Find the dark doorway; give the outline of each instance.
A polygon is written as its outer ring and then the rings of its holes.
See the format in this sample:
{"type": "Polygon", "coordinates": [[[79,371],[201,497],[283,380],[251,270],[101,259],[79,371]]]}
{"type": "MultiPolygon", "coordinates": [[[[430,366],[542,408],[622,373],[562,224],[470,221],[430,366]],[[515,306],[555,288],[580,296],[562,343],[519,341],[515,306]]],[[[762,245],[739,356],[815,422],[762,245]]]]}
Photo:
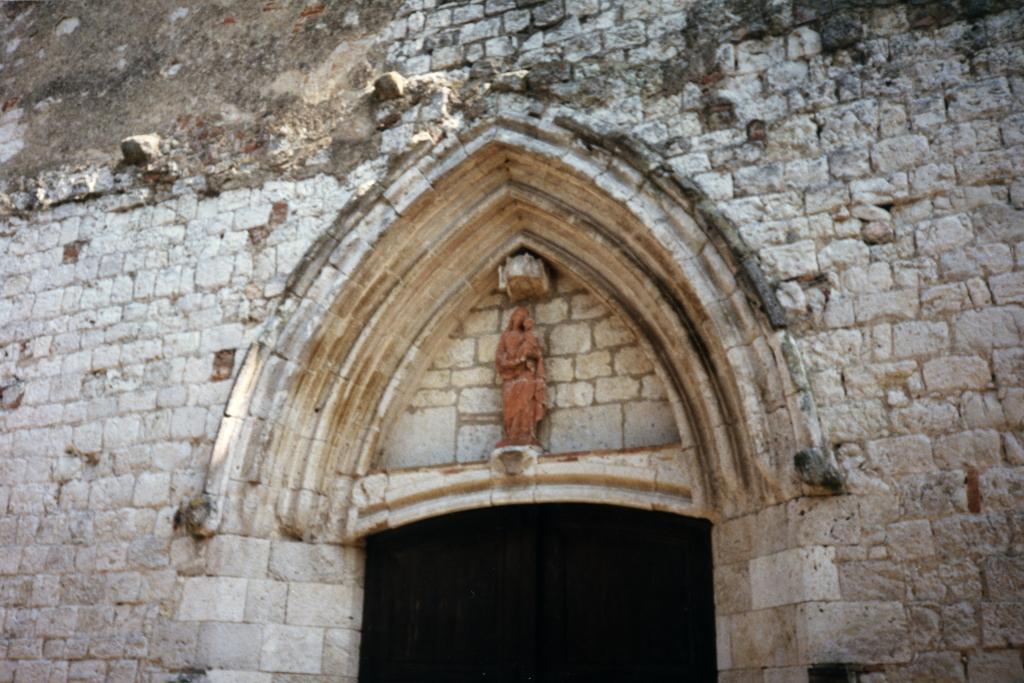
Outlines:
{"type": "Polygon", "coordinates": [[[597,505],[555,504],[500,507],[443,516],[368,538],[366,590],[359,680],[363,683],[459,683],[463,682],[618,683],[706,682],[715,680],[715,638],[709,523],[668,514],[597,505]]]}

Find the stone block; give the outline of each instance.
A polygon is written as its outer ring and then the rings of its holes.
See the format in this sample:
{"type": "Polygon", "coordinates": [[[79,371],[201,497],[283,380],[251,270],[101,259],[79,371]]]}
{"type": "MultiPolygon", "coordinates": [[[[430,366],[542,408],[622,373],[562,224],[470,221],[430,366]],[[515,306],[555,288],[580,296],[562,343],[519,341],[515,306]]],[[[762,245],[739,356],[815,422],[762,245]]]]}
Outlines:
{"type": "Polygon", "coordinates": [[[840,596],[838,571],[835,565],[835,549],[819,546],[808,548],[797,548],[754,559],[750,561],[750,573],[752,604],[754,610],[816,600],[837,600],[840,596]]]}
{"type": "Polygon", "coordinates": [[[1016,650],[1003,650],[991,652],[977,652],[968,655],[967,665],[968,681],[972,683],[1019,683],[1024,680],[1024,668],[1020,652],[1016,650]]]}
{"type": "Polygon", "coordinates": [[[590,383],[584,382],[576,382],[572,383],[562,384],[557,385],[555,400],[555,405],[561,408],[582,407],[592,405],[594,398],[594,388],[590,383]]]}
{"type": "Polygon", "coordinates": [[[751,590],[749,572],[749,566],[747,562],[738,562],[730,564],[719,565],[714,568],[715,608],[717,614],[733,614],[751,611],[751,590]]]}
{"type": "Polygon", "coordinates": [[[573,320],[588,320],[601,317],[607,313],[607,309],[603,303],[597,297],[590,293],[581,293],[572,297],[571,302],[571,316],[573,320]]]}
{"type": "Polygon", "coordinates": [[[470,336],[475,336],[488,333],[495,333],[499,332],[498,328],[499,322],[499,312],[495,308],[490,310],[472,311],[462,322],[462,328],[465,335],[470,336]]]}
{"type": "Polygon", "coordinates": [[[911,659],[907,617],[903,605],[898,602],[811,602],[798,606],[797,626],[805,657],[811,662],[905,662],[911,659]]]}
{"type": "Polygon", "coordinates": [[[935,552],[931,527],[928,520],[909,520],[888,525],[886,532],[886,543],[890,557],[899,560],[907,560],[933,556],[935,552]]]}
{"type": "Polygon", "coordinates": [[[957,469],[969,466],[984,469],[1000,464],[1002,452],[1000,435],[996,430],[980,429],[936,438],[934,448],[936,464],[943,469],[957,469]]]}
{"type": "Polygon", "coordinates": [[[458,409],[461,414],[499,413],[502,409],[500,390],[496,387],[474,387],[461,390],[458,403],[458,409]]]}
{"type": "Polygon", "coordinates": [[[883,173],[920,166],[929,153],[929,146],[927,138],[922,135],[905,135],[882,140],[875,144],[871,154],[873,164],[878,171],[883,173]]]}
{"type": "Polygon", "coordinates": [[[207,543],[207,573],[215,575],[254,578],[265,578],[267,573],[271,541],[230,535],[216,535],[207,543]]]}
{"type": "Polygon", "coordinates": [[[502,436],[502,426],[498,424],[470,424],[459,427],[456,449],[456,456],[459,462],[472,462],[486,460],[502,436]]]}
{"type": "Polygon", "coordinates": [[[284,623],[285,615],[288,586],[287,582],[268,580],[249,580],[247,589],[244,621],[254,623],[284,623]]]}
{"type": "Polygon", "coordinates": [[[493,368],[489,367],[476,367],[474,368],[459,370],[453,370],[451,374],[451,382],[454,387],[481,386],[486,386],[493,385],[495,381],[495,372],[493,368]]]}
{"type": "Polygon", "coordinates": [[[557,325],[550,330],[548,337],[550,354],[555,355],[581,354],[588,352],[591,348],[591,331],[589,325],[585,323],[574,323],[557,325]]]}
{"type": "Polygon", "coordinates": [[[200,625],[198,641],[197,662],[200,666],[223,669],[259,669],[262,631],[261,625],[251,624],[214,622],[200,625]]]}
{"type": "Polygon", "coordinates": [[[730,636],[732,664],[736,668],[758,668],[785,665],[795,663],[799,655],[799,646],[797,637],[796,608],[788,606],[741,613],[730,617],[732,626],[730,636]]]}
{"type": "Polygon", "coordinates": [[[358,627],[361,610],[361,592],[352,586],[333,584],[311,583],[300,583],[296,582],[289,585],[286,618],[286,623],[303,626],[325,626],[354,628],[358,627]]]}
{"type": "Polygon", "coordinates": [[[924,435],[911,435],[875,440],[867,443],[867,454],[869,462],[880,473],[891,476],[896,476],[907,473],[931,471],[934,467],[931,439],[924,435]]]}
{"type": "Polygon", "coordinates": [[[245,608],[246,580],[239,578],[217,577],[191,577],[185,579],[182,598],[178,611],[178,618],[185,621],[212,621],[239,622],[243,620],[245,608]]]}
{"type": "Polygon", "coordinates": [[[452,407],[437,407],[418,410],[402,414],[389,431],[383,449],[383,461],[387,466],[396,468],[421,466],[451,461],[455,453],[456,410],[452,407]]]}
{"type": "Polygon", "coordinates": [[[638,346],[621,349],[615,353],[614,365],[616,374],[637,375],[647,374],[653,371],[653,366],[648,358],[646,353],[638,346]]]}
{"type": "Polygon", "coordinates": [[[635,401],[624,404],[624,446],[628,448],[676,443],[680,441],[680,437],[676,422],[676,417],[671,405],[666,401],[635,401]]]}
{"type": "Polygon", "coordinates": [[[885,560],[865,560],[867,561],[844,562],[839,565],[840,584],[843,601],[899,601],[905,598],[907,591],[901,567],[893,562],[885,560]]]}
{"type": "Polygon", "coordinates": [[[640,383],[638,380],[628,377],[606,377],[597,379],[596,384],[596,400],[600,403],[605,403],[619,401],[627,401],[639,397],[640,383]]]}
{"type": "Polygon", "coordinates": [[[607,351],[602,350],[578,355],[575,359],[575,378],[582,380],[588,380],[600,377],[606,377],[612,375],[611,360],[611,354],[607,351]]]}
{"type": "Polygon", "coordinates": [[[270,561],[270,573],[272,577],[287,581],[318,583],[335,583],[350,582],[354,576],[361,571],[362,550],[329,544],[294,542],[281,540],[272,542],[270,561]]]}
{"type": "Polygon", "coordinates": [[[632,333],[626,325],[618,318],[614,316],[595,323],[594,328],[594,340],[598,348],[606,348],[631,343],[634,338],[632,333]]]}
{"type": "Polygon", "coordinates": [[[327,675],[352,677],[353,681],[358,674],[360,635],[359,631],[347,629],[328,629],[325,634],[323,660],[323,673],[327,675]]]}
{"type": "Polygon", "coordinates": [[[265,672],[284,673],[315,674],[321,673],[324,636],[324,629],[312,627],[280,625],[268,625],[263,628],[263,637],[260,656],[260,669],[265,672]]]}
{"type": "Polygon", "coordinates": [[[980,358],[972,356],[947,356],[928,361],[923,368],[923,375],[926,387],[932,391],[946,392],[975,389],[983,389],[989,386],[991,382],[991,373],[988,363],[980,358]]]}
{"type": "Polygon", "coordinates": [[[784,280],[815,275],[818,271],[815,243],[811,240],[804,240],[795,243],[765,248],[761,253],[762,258],[766,271],[774,277],[784,280]]]}
{"type": "Polygon", "coordinates": [[[550,421],[551,429],[550,443],[552,452],[556,453],[603,449],[615,449],[623,447],[622,422],[622,414],[620,406],[616,404],[583,408],[561,409],[552,412],[550,421]]]}

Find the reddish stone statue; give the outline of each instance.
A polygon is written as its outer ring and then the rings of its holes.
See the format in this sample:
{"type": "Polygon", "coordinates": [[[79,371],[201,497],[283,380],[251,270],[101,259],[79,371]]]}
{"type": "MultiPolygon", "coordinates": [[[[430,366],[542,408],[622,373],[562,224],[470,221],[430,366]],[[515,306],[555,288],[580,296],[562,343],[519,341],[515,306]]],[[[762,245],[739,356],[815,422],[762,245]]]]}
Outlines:
{"type": "Polygon", "coordinates": [[[541,347],[533,331],[534,323],[525,307],[515,307],[506,329],[501,335],[496,352],[496,367],[503,382],[502,389],[504,438],[497,444],[498,448],[513,446],[540,446],[537,436],[537,425],[545,413],[545,373],[541,347]]]}

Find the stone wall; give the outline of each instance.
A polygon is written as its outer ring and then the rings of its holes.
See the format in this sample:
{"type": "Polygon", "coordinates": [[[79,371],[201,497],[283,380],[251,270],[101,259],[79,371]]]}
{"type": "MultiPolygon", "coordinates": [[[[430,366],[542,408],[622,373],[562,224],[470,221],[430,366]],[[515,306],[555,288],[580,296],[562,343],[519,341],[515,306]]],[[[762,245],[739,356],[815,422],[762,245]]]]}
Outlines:
{"type": "MultiPolygon", "coordinates": [[[[579,149],[609,151],[649,170],[636,185],[672,180],[690,192],[706,218],[767,276],[761,284],[785,309],[785,334],[805,367],[824,438],[846,480],[842,496],[801,496],[742,517],[715,520],[716,604],[722,682],[805,681],[809,665],[846,661],[862,681],[1020,681],[1024,643],[1024,115],[1024,12],[1012,2],[617,2],[582,0],[455,2],[410,0],[392,12],[360,5],[178,8],[140,2],[154,33],[105,53],[129,9],[117,3],[69,16],[63,4],[13,3],[3,8],[0,141],[0,682],[247,680],[256,683],[352,679],[355,672],[362,558],[359,549],[302,542],[276,519],[276,501],[234,496],[231,504],[250,508],[258,523],[210,538],[194,539],[175,520],[179,505],[200,495],[232,384],[248,347],[290,314],[286,296],[302,277],[303,257],[318,240],[343,240],[334,229],[405,160],[506,114],[585,133],[579,149]],[[121,136],[155,130],[164,137],[161,156],[142,168],[124,164],[115,151],[121,136]],[[394,68],[410,78],[403,98],[379,101],[370,78],[394,68]]],[[[237,491],[262,490],[246,480],[237,491]]]]}
{"type": "MultiPolygon", "coordinates": [[[[556,289],[548,299],[528,305],[545,354],[547,415],[539,426],[539,439],[547,452],[556,453],[662,445],[680,442],[676,419],[648,353],[621,319],[569,274],[558,275],[556,289]]],[[[498,340],[513,308],[505,294],[497,290],[472,308],[430,365],[404,413],[390,429],[380,463],[385,467],[396,467],[487,460],[502,435],[500,379],[496,375],[494,361],[498,340]]]]}

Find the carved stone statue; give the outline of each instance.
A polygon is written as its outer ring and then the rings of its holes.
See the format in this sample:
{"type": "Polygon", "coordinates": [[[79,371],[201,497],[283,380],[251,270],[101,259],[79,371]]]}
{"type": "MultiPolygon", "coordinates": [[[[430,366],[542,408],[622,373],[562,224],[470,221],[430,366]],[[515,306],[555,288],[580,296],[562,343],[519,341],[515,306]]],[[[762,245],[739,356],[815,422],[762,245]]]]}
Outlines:
{"type": "Polygon", "coordinates": [[[545,374],[542,350],[533,329],[535,325],[526,308],[519,306],[514,309],[507,327],[500,337],[496,352],[496,367],[502,382],[503,420],[504,438],[496,445],[499,449],[511,446],[540,446],[537,436],[537,425],[545,413],[545,374]]]}

